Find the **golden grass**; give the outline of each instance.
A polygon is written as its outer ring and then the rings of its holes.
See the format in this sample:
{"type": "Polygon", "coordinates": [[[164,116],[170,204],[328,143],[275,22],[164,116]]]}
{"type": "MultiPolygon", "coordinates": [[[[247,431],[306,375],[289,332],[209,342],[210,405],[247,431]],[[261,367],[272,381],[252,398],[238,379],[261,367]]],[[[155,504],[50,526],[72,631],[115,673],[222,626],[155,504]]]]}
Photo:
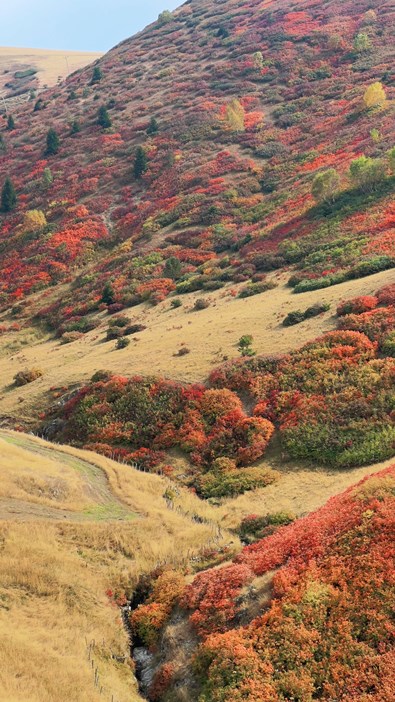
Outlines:
{"type": "MultiPolygon", "coordinates": [[[[163,495],[169,483],[158,476],[144,474],[91,453],[61,447],[53,447],[55,459],[42,465],[46,476],[58,475],[65,467],[57,464],[63,455],[92,463],[96,471],[106,473],[110,491],[128,507],[141,515],[132,521],[79,521],[78,517],[62,522],[51,519],[33,522],[11,520],[0,522],[0,699],[6,702],[94,702],[98,700],[132,702],[139,699],[129,664],[116,662],[111,655],[128,656],[127,641],[121,624],[118,609],[109,602],[105,594],[108,588],[132,588],[140,574],[166,562],[184,566],[208,546],[222,546],[231,539],[237,549],[239,543],[228,533],[218,534],[215,509],[201,502],[193,495],[181,489],[175,500],[174,509],[168,509],[163,495]],[[94,686],[94,676],[88,656],[87,642],[96,641],[92,655],[99,673],[103,694],[94,686]],[[192,518],[195,513],[209,521],[197,524],[192,518]]],[[[2,456],[8,452],[15,459],[15,471],[19,471],[18,460],[22,454],[24,463],[30,454],[27,448],[21,453],[10,443],[2,445],[2,456]]],[[[36,444],[38,449],[52,447],[47,443],[27,436],[4,433],[5,437],[26,441],[26,448],[36,444]]],[[[71,487],[77,478],[70,474],[68,464],[62,477],[71,487]]],[[[29,518],[29,501],[24,515],[29,518]]],[[[33,463],[37,456],[32,452],[33,463]]]]}
{"type": "Polygon", "coordinates": [[[36,416],[38,406],[41,410],[48,400],[49,387],[86,382],[97,369],[108,369],[119,374],[155,374],[183,381],[193,382],[205,380],[212,369],[221,363],[224,357],[233,358],[238,357],[237,342],[241,335],[251,333],[254,338],[254,349],[260,354],[285,353],[335,327],[334,315],[338,301],[362,294],[369,294],[393,280],[393,271],[385,271],[363,279],[349,281],[326,289],[295,295],[286,285],[284,276],[279,276],[279,287],[251,298],[235,299],[228,288],[205,295],[211,300],[210,308],[197,312],[191,312],[196,299],[202,296],[201,292],[182,296],[183,307],[172,310],[168,299],[155,307],[144,304],[125,311],[131,320],[144,324],[147,329],[131,338],[131,344],[123,350],[115,350],[115,341],[103,343],[109,317],[103,313],[99,316],[101,327],[85,335],[81,340],[62,346],[57,339],[35,337],[31,329],[0,336],[0,414],[13,416],[27,420],[36,416]],[[288,312],[299,308],[303,310],[317,301],[329,302],[331,311],[292,327],[284,328],[281,323],[288,312]],[[20,369],[39,367],[44,373],[43,377],[22,388],[13,388],[13,377],[20,369]],[[187,356],[174,357],[183,343],[191,350],[187,356]]]}
{"type": "Polygon", "coordinates": [[[44,456],[36,455],[18,446],[6,443],[0,437],[0,455],[1,469],[0,498],[16,499],[50,506],[54,505],[60,509],[67,509],[81,511],[90,507],[95,503],[84,493],[85,482],[81,474],[70,466],[50,459],[44,456]]]}
{"type": "Polygon", "coordinates": [[[81,52],[61,50],[31,49],[27,48],[0,47],[0,90],[6,82],[9,82],[13,72],[27,68],[34,68],[38,70],[37,77],[41,86],[50,86],[55,85],[59,77],[64,78],[70,73],[87,65],[99,58],[102,54],[98,52],[81,52]],[[4,71],[10,72],[5,74],[4,71]]]}

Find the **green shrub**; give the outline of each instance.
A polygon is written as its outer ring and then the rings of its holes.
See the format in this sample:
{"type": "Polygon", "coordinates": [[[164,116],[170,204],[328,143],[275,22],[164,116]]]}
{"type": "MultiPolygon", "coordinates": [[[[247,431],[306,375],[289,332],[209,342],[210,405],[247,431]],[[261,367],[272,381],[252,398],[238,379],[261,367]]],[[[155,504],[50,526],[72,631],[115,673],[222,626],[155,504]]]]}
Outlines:
{"type": "Polygon", "coordinates": [[[182,306],[182,302],[179,298],[175,298],[170,301],[170,304],[173,309],[174,309],[178,308],[182,306]]]}
{"type": "Polygon", "coordinates": [[[127,347],[130,343],[130,341],[129,339],[125,337],[122,337],[118,339],[116,343],[116,349],[123,349],[127,347]]]}
{"type": "Polygon", "coordinates": [[[251,283],[245,287],[240,290],[238,296],[240,298],[245,298],[259,294],[260,294],[276,287],[278,285],[273,281],[260,281],[255,283],[251,283]]]}
{"type": "Polygon", "coordinates": [[[259,540],[273,533],[280,527],[291,523],[296,518],[292,514],[285,512],[276,512],[278,513],[267,514],[263,516],[253,515],[249,515],[243,519],[237,531],[238,535],[244,543],[252,543],[257,540],[259,540]]]}
{"type": "Polygon", "coordinates": [[[266,486],[274,481],[274,473],[269,469],[264,469],[256,467],[248,468],[236,469],[224,472],[214,471],[210,471],[201,476],[198,483],[198,492],[205,498],[209,498],[230,497],[242,494],[250,490],[266,486]]]}
{"type": "Polygon", "coordinates": [[[113,374],[109,371],[105,370],[98,370],[92,375],[91,380],[92,383],[102,382],[106,382],[107,381],[111,378],[113,374]]]}
{"type": "Polygon", "coordinates": [[[62,334],[62,336],[59,342],[63,345],[70,343],[71,343],[80,339],[85,335],[81,332],[75,331],[69,331],[71,332],[66,332],[62,334]]]}
{"type": "Polygon", "coordinates": [[[286,327],[295,325],[300,323],[305,320],[304,313],[299,310],[288,313],[287,315],[284,319],[282,323],[286,327]]]}
{"type": "Polygon", "coordinates": [[[198,311],[208,308],[210,306],[210,302],[208,299],[204,298],[198,298],[195,302],[193,310],[198,311]]]}
{"type": "Polygon", "coordinates": [[[329,311],[330,307],[331,306],[327,303],[315,303],[315,304],[306,309],[304,313],[304,319],[312,318],[313,317],[318,316],[323,313],[329,311]]]}

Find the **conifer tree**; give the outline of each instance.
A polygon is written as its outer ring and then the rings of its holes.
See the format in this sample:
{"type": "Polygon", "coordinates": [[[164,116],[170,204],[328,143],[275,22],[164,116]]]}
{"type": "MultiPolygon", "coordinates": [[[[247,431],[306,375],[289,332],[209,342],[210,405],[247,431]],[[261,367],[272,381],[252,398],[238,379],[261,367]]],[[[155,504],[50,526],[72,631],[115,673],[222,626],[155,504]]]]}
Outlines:
{"type": "Polygon", "coordinates": [[[104,287],[103,290],[101,300],[104,303],[108,305],[113,304],[115,301],[115,295],[114,290],[110,282],[107,282],[104,287]]]}
{"type": "Polygon", "coordinates": [[[10,131],[14,130],[15,128],[15,123],[14,119],[12,115],[10,115],[8,116],[7,125],[7,130],[10,131]]]}
{"type": "Polygon", "coordinates": [[[103,76],[101,69],[99,66],[95,66],[93,72],[91,82],[91,84],[95,84],[101,81],[101,80],[103,76]]]}
{"type": "Polygon", "coordinates": [[[134,175],[136,179],[140,179],[147,169],[148,162],[146,153],[143,147],[139,146],[136,151],[134,166],[134,175]]]}
{"type": "Polygon", "coordinates": [[[151,119],[148,127],[146,131],[147,135],[151,136],[157,133],[159,129],[159,126],[157,121],[155,117],[151,117],[151,119]]]}
{"type": "Polygon", "coordinates": [[[98,112],[98,116],[97,123],[104,129],[110,128],[112,126],[112,122],[107,109],[104,105],[99,108],[98,112]]]}
{"type": "Polygon", "coordinates": [[[46,145],[46,155],[54,155],[58,153],[60,144],[58,135],[54,128],[50,128],[47,134],[46,145]]]}
{"type": "Polygon", "coordinates": [[[8,176],[5,181],[2,189],[1,198],[1,211],[6,213],[11,211],[15,209],[17,201],[17,198],[14,186],[10,178],[8,176]]]}
{"type": "Polygon", "coordinates": [[[53,180],[53,175],[50,168],[49,169],[48,167],[44,169],[42,177],[42,185],[44,188],[48,188],[52,183],[54,179],[53,180]]]}

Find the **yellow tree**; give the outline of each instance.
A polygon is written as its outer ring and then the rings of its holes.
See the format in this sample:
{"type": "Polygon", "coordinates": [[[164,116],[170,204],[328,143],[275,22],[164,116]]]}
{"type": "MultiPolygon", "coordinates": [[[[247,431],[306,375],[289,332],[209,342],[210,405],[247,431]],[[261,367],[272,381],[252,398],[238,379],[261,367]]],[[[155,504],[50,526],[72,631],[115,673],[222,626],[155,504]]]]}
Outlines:
{"type": "Polygon", "coordinates": [[[381,82],[375,82],[368,87],[365,92],[363,98],[366,108],[383,107],[386,102],[386,92],[381,82]]]}
{"type": "Polygon", "coordinates": [[[229,125],[233,131],[244,131],[245,128],[244,121],[245,116],[244,109],[240,101],[235,98],[227,105],[226,111],[226,115],[227,121],[229,125]]]}
{"type": "Polygon", "coordinates": [[[46,226],[47,222],[45,215],[41,210],[30,210],[25,213],[22,227],[24,232],[32,232],[37,231],[41,229],[46,226]]]}

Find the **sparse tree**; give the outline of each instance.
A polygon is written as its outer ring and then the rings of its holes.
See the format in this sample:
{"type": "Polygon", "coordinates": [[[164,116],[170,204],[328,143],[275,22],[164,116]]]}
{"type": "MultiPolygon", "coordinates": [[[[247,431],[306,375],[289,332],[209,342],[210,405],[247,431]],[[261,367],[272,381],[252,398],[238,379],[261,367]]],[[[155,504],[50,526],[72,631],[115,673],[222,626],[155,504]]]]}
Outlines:
{"type": "Polygon", "coordinates": [[[9,131],[13,131],[15,128],[15,121],[12,115],[9,115],[7,121],[7,130],[9,131]]]}
{"type": "Polygon", "coordinates": [[[148,163],[147,156],[145,151],[142,146],[138,146],[136,152],[135,160],[134,165],[134,175],[136,179],[140,179],[147,169],[148,163]]]}
{"type": "Polygon", "coordinates": [[[8,176],[5,181],[2,189],[1,198],[1,212],[7,213],[15,209],[17,202],[17,198],[15,189],[11,180],[8,176]]]}
{"type": "Polygon", "coordinates": [[[362,33],[358,33],[354,40],[354,48],[356,52],[361,53],[368,51],[371,47],[371,41],[369,37],[365,32],[360,32],[362,33]]]}
{"type": "Polygon", "coordinates": [[[29,210],[25,212],[23,221],[22,228],[24,232],[33,232],[38,231],[42,229],[46,226],[47,222],[44,211],[35,209],[37,210],[29,210]]]}
{"type": "Polygon", "coordinates": [[[252,335],[244,335],[239,339],[238,344],[238,349],[243,357],[253,357],[257,353],[252,349],[253,337],[252,335]]]}
{"type": "Polygon", "coordinates": [[[157,22],[159,26],[165,25],[173,20],[173,16],[171,12],[168,10],[164,10],[159,14],[157,22]]]}
{"type": "Polygon", "coordinates": [[[57,133],[54,128],[50,128],[47,134],[46,143],[46,155],[54,155],[58,153],[60,144],[59,138],[57,133]]]}
{"type": "Polygon", "coordinates": [[[93,72],[91,80],[91,84],[96,84],[101,81],[101,80],[103,76],[101,69],[99,66],[95,66],[93,70],[93,72]]]}
{"type": "Polygon", "coordinates": [[[369,25],[374,24],[377,22],[377,14],[373,9],[369,9],[371,10],[366,11],[363,17],[363,22],[365,25],[369,25]]]}
{"type": "Polygon", "coordinates": [[[377,107],[383,107],[386,102],[386,93],[384,88],[381,82],[375,82],[370,85],[365,91],[363,99],[365,106],[369,109],[377,107]]]}
{"type": "Polygon", "coordinates": [[[332,202],[340,184],[340,177],[335,169],[329,169],[316,175],[312,184],[312,194],[315,200],[319,203],[327,203],[332,202]]]}
{"type": "Polygon", "coordinates": [[[387,154],[389,163],[389,166],[392,174],[395,174],[395,147],[393,147],[393,148],[389,150],[387,154]]]}
{"type": "Polygon", "coordinates": [[[79,133],[81,130],[80,124],[78,120],[73,120],[73,123],[72,121],[70,131],[71,135],[73,135],[79,133]]]}
{"type": "Polygon", "coordinates": [[[263,55],[261,51],[258,51],[253,54],[253,58],[254,66],[257,69],[261,70],[264,66],[264,62],[263,55]]]}
{"type": "Polygon", "coordinates": [[[48,188],[52,183],[53,181],[53,177],[50,167],[49,169],[48,167],[44,169],[42,177],[42,184],[44,188],[48,188]]]}
{"type": "Polygon", "coordinates": [[[110,116],[106,107],[105,106],[101,106],[98,111],[98,115],[97,122],[103,129],[107,129],[111,127],[112,126],[112,122],[110,116]]]}

